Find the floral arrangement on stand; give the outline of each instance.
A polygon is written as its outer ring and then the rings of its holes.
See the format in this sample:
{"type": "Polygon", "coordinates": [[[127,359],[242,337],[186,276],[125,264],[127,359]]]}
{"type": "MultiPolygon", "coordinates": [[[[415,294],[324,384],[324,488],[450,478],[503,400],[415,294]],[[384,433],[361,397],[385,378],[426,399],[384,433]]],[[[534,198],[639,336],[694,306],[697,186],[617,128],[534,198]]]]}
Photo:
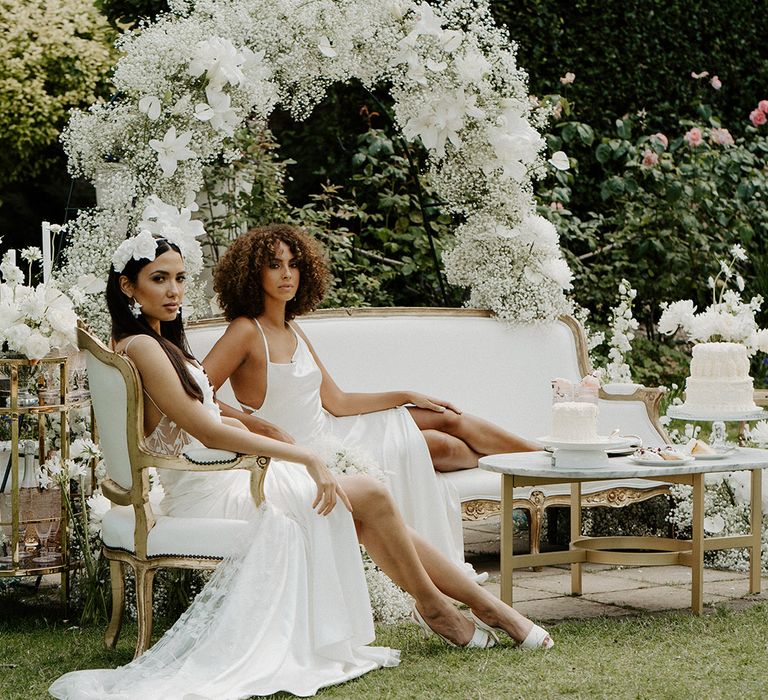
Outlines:
{"type": "MultiPolygon", "coordinates": [[[[469,304],[494,310],[500,317],[517,322],[547,321],[571,310],[564,293],[572,278],[560,251],[555,227],[536,214],[530,179],[544,172],[544,142],[536,129],[545,123],[548,111],[528,99],[525,73],[515,63],[515,46],[493,20],[487,0],[452,0],[436,5],[408,0],[319,0],[309,3],[251,0],[171,0],[171,12],[118,40],[122,55],[114,71],[115,99],[74,114],[63,139],[72,174],[98,181],[104,192],[99,208],[83,212],[70,224],[71,239],[62,276],[67,286],[107,275],[110,253],[125,235],[141,231],[147,206],[164,207],[190,234],[196,195],[203,188],[205,168],[214,162],[233,163],[241,156],[233,146],[236,131],[254,122],[263,124],[278,104],[298,119],[305,118],[322,99],[329,83],[357,79],[370,88],[388,84],[394,100],[394,119],[407,139],[420,139],[428,152],[430,174],[446,210],[464,220],[457,229],[455,246],[443,256],[449,282],[470,288],[469,304]]],[[[102,305],[92,298],[77,306],[93,328],[104,333],[107,324],[102,305]]],[[[560,151],[549,160],[554,168],[568,169],[568,157],[560,151]]],[[[199,311],[205,307],[203,298],[189,300],[199,311]]]]}
{"type": "MultiPolygon", "coordinates": [[[[768,330],[757,327],[755,315],[764,301],[759,295],[746,302],[742,301],[741,294],[745,287],[744,280],[736,270],[738,263],[747,261],[746,251],[737,243],[730,250],[730,261],[720,260],[718,275],[708,277],[708,286],[712,291],[712,304],[698,314],[692,300],[683,300],[665,306],[659,322],[659,331],[670,335],[682,328],[691,342],[730,342],[743,344],[751,356],[757,351],[768,352],[768,330]],[[735,283],[737,290],[727,288],[731,282],[735,283]]],[[[707,475],[705,482],[705,518],[704,525],[706,532],[722,536],[746,533],[749,523],[749,474],[744,471],[707,475]]],[[[667,520],[683,534],[690,534],[692,514],[691,486],[673,485],[671,491],[674,503],[667,520]]],[[[744,550],[716,550],[705,553],[705,561],[710,566],[727,569],[744,570],[748,567],[748,559],[744,550]]],[[[768,571],[768,518],[765,514],[768,507],[768,475],[763,474],[763,544],[761,554],[762,571],[768,571]]],[[[746,434],[751,445],[762,447],[768,446],[768,423],[762,421],[746,434]]],[[[675,436],[682,441],[698,435],[698,427],[687,424],[683,435],[674,430],[675,436]]]]}
{"type": "MultiPolygon", "coordinates": [[[[54,349],[65,353],[76,346],[76,326],[77,320],[72,299],[63,292],[54,281],[40,283],[35,286],[25,284],[25,275],[16,264],[15,251],[8,251],[3,257],[0,268],[3,281],[0,285],[0,343],[4,349],[12,353],[17,353],[31,360],[40,360],[54,349]]],[[[29,263],[31,280],[31,265],[43,256],[38,248],[32,247],[23,250],[21,256],[29,263]]]]}
{"type": "Polygon", "coordinates": [[[731,261],[719,260],[719,270],[716,276],[709,276],[707,284],[712,292],[712,303],[698,314],[693,300],[684,300],[662,305],[663,311],[658,324],[659,332],[670,336],[681,328],[692,343],[710,342],[730,342],[743,344],[751,356],[757,351],[768,352],[768,329],[759,329],[754,316],[764,301],[759,295],[746,302],[742,301],[741,294],[745,286],[744,279],[736,270],[738,263],[747,261],[747,255],[742,246],[735,244],[730,249],[731,261]],[[736,284],[737,290],[727,288],[732,281],[736,284]]]}

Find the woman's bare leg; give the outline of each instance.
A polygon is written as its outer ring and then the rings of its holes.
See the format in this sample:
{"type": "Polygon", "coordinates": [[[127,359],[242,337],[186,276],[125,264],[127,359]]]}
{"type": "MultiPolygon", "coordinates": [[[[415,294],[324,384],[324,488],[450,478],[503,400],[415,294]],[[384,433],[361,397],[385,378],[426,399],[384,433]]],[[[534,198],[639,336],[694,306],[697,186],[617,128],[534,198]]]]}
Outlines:
{"type": "Polygon", "coordinates": [[[461,440],[475,453],[483,455],[513,452],[534,451],[541,449],[540,445],[509,432],[490,422],[470,414],[463,413],[459,414],[449,409],[443,412],[437,412],[410,406],[408,409],[419,428],[423,431],[433,430],[448,434],[461,440]]]}
{"type": "Polygon", "coordinates": [[[433,583],[446,595],[467,605],[479,618],[492,627],[499,627],[506,631],[512,638],[519,642],[525,639],[533,626],[533,622],[521,614],[466,576],[465,572],[444,556],[411,528],[407,528],[410,534],[410,538],[418,554],[420,561],[433,583]]]}
{"type": "Polygon", "coordinates": [[[447,433],[434,430],[421,430],[427,444],[434,467],[437,471],[447,472],[470,468],[477,466],[477,461],[481,455],[475,452],[462,440],[447,433]]]}
{"type": "Polygon", "coordinates": [[[458,611],[450,599],[439,590],[422,565],[408,529],[401,517],[387,488],[379,482],[369,477],[359,476],[341,476],[337,479],[351,502],[359,540],[364,546],[375,563],[399,586],[408,592],[416,601],[419,611],[431,628],[460,646],[466,645],[473,636],[474,624],[458,611]]]}
{"type": "Polygon", "coordinates": [[[494,627],[500,627],[518,641],[525,639],[533,623],[470,579],[465,572],[451,562],[404,523],[387,489],[381,483],[367,477],[338,477],[352,504],[359,538],[376,564],[396,583],[415,598],[420,612],[432,628],[460,645],[466,644],[472,636],[472,624],[450,603],[449,598],[465,603],[481,620],[494,627]]]}

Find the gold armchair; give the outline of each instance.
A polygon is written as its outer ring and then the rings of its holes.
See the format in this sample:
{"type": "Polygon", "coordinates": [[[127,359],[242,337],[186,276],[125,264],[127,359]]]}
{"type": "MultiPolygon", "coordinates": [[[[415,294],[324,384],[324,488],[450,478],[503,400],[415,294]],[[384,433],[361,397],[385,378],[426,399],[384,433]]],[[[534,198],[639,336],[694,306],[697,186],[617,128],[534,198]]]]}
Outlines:
{"type": "Polygon", "coordinates": [[[78,344],[85,352],[92,403],[107,475],[102,484],[102,492],[113,504],[102,520],[103,554],[109,560],[113,612],[105,634],[105,645],[114,648],[121,630],[125,599],[124,566],[129,564],[135,573],[138,628],[135,656],[140,655],[149,645],[152,627],[153,580],[157,569],[164,567],[213,569],[228,552],[227,543],[236,540],[239,532],[246,525],[245,521],[219,518],[178,518],[164,515],[150,504],[148,469],[153,468],[199,471],[246,469],[250,471],[251,495],[257,505],[264,499],[263,484],[270,458],[259,456],[243,456],[221,450],[198,449],[176,458],[151,452],[144,446],[142,385],[138,370],[128,357],[112,352],[80,325],[78,329],[78,344]]]}

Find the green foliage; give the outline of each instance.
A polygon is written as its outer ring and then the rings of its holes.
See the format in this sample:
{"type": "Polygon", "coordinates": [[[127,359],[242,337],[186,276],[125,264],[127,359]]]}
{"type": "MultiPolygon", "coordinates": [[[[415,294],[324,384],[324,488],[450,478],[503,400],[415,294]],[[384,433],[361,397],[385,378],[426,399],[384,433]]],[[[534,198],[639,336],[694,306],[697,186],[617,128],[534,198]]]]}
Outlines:
{"type": "Polygon", "coordinates": [[[133,27],[143,20],[150,20],[169,9],[168,2],[164,0],[95,0],[94,3],[113,27],[133,27]]]}
{"type": "Polygon", "coordinates": [[[351,160],[355,170],[347,196],[340,187],[328,185],[298,212],[298,220],[327,243],[337,283],[328,301],[328,305],[389,305],[438,306],[457,303],[461,300],[456,290],[446,290],[448,296],[443,298],[435,256],[439,260],[442,249],[451,239],[451,220],[437,208],[427,177],[416,170],[417,151],[379,129],[371,129],[357,137],[357,149],[351,160]],[[434,255],[430,241],[430,233],[435,247],[434,255]]]}
{"type": "Polygon", "coordinates": [[[90,104],[106,93],[106,78],[113,62],[111,47],[113,34],[90,0],[3,0],[0,4],[0,25],[5,29],[0,49],[0,188],[19,179],[34,176],[54,159],[58,136],[71,108],[90,104]]]}
{"type": "MultiPolygon", "coordinates": [[[[662,137],[657,137],[649,127],[653,120],[649,115],[617,119],[611,128],[599,131],[572,119],[556,124],[548,138],[551,149],[563,148],[572,156],[573,170],[556,174],[554,182],[543,183],[539,190],[540,210],[556,223],[575,275],[576,300],[591,310],[596,321],[604,323],[610,307],[614,304],[618,282],[624,276],[637,291],[636,314],[649,339],[656,341],[655,325],[662,302],[690,298],[703,307],[711,300],[706,278],[717,273],[717,258],[727,258],[730,246],[739,242],[748,252],[752,269],[747,272],[746,295],[761,294],[768,299],[768,242],[768,172],[765,168],[768,144],[765,128],[748,125],[734,142],[707,105],[697,105],[693,119],[682,119],[662,137]],[[702,140],[695,146],[684,135],[698,128],[702,140]]],[[[630,358],[640,382],[656,376],[665,383],[678,378],[679,353],[657,343],[644,349],[649,357],[639,361],[637,352],[630,358]]],[[[568,105],[564,115],[573,116],[568,105]]]]}
{"type": "Polygon", "coordinates": [[[690,81],[691,72],[706,70],[722,79],[723,87],[718,93],[706,86],[711,94],[706,101],[718,98],[718,110],[730,124],[742,119],[753,107],[756,98],[768,83],[768,62],[763,60],[765,37],[768,33],[768,15],[752,0],[733,0],[727,3],[711,0],[693,3],[682,0],[629,0],[612,2],[540,0],[491,0],[494,16],[509,28],[512,38],[519,44],[518,61],[529,73],[533,94],[547,94],[567,71],[575,72],[579,113],[584,121],[603,130],[617,117],[645,109],[655,116],[651,129],[670,128],[680,111],[693,101],[699,88],[690,81]]]}

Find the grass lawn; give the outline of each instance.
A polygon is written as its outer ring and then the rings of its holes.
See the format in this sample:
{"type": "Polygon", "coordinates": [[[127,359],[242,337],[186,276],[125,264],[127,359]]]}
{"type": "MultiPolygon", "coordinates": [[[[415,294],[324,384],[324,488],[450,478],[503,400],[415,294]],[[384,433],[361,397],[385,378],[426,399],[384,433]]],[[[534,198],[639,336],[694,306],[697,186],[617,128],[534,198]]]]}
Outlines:
{"type": "MultiPolygon", "coordinates": [[[[406,624],[378,629],[377,643],[402,649],[401,666],[372,673],[354,681],[319,692],[319,698],[353,698],[357,700],[428,698],[488,699],[507,698],[763,698],[768,697],[768,603],[758,603],[737,613],[719,607],[698,618],[684,612],[623,618],[565,622],[549,628],[556,640],[556,648],[547,653],[522,653],[508,641],[493,649],[468,652],[448,648],[434,638],[425,641],[413,624],[406,624]]],[[[101,627],[82,628],[62,619],[57,608],[18,600],[0,600],[0,699],[7,700],[45,698],[48,683],[66,671],[96,667],[115,667],[131,660],[136,627],[127,624],[117,650],[103,648],[101,627]]],[[[285,693],[273,697],[288,698],[285,693]]]]}

